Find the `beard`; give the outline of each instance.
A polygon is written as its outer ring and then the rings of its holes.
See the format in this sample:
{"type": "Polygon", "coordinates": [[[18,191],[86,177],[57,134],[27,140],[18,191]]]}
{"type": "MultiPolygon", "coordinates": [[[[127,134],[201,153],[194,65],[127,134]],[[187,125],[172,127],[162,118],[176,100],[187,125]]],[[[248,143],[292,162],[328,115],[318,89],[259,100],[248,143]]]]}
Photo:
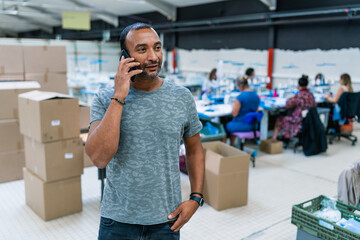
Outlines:
{"type": "Polygon", "coordinates": [[[160,61],[151,61],[147,62],[143,63],[145,64],[140,65],[139,69],[143,70],[144,71],[136,76],[147,79],[153,79],[157,78],[159,73],[161,69],[161,66],[160,61]],[[155,65],[155,63],[158,67],[158,70],[155,72],[148,72],[146,69],[147,67],[151,65],[155,65]]]}

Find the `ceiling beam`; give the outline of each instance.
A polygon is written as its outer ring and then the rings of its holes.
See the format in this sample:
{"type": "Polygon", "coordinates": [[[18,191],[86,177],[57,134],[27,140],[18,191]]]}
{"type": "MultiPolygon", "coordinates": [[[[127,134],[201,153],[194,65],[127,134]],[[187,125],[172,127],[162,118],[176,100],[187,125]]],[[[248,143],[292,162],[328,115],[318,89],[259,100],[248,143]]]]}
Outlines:
{"type": "Polygon", "coordinates": [[[35,26],[45,32],[52,34],[53,32],[53,27],[45,24],[46,22],[45,20],[44,23],[37,21],[29,17],[19,16],[21,15],[16,15],[12,17],[14,17],[18,18],[20,20],[25,21],[25,22],[35,26]]]}
{"type": "Polygon", "coordinates": [[[40,8],[45,10],[47,9],[51,9],[59,11],[65,10],[72,11],[92,12],[99,12],[94,9],[89,7],[82,7],[65,5],[53,4],[49,4],[33,2],[25,1],[9,1],[4,0],[0,1],[5,5],[2,5],[7,7],[5,7],[6,10],[9,6],[7,6],[6,5],[14,6],[14,5],[18,6],[29,7],[35,7],[40,8]]]}
{"type": "Polygon", "coordinates": [[[60,13],[55,13],[44,9],[39,7],[31,6],[27,6],[25,7],[36,11],[42,13],[51,15],[53,19],[58,20],[60,25],[61,23],[62,17],[60,13]]]}
{"type": "Polygon", "coordinates": [[[160,13],[168,18],[168,20],[175,21],[176,21],[177,15],[177,9],[175,6],[161,0],[144,0],[145,2],[151,6],[160,13]]]}
{"type": "Polygon", "coordinates": [[[114,13],[110,11],[87,2],[83,0],[69,0],[72,2],[82,7],[87,7],[95,10],[98,13],[95,13],[95,16],[100,19],[107,23],[112,25],[116,27],[118,27],[119,22],[118,21],[118,16],[114,13]]]}
{"type": "Polygon", "coordinates": [[[30,12],[15,10],[0,10],[0,15],[20,16],[27,17],[32,18],[30,17],[43,18],[48,18],[46,19],[52,18],[52,16],[48,14],[34,12],[30,12]]]}
{"type": "Polygon", "coordinates": [[[277,6],[277,0],[260,0],[261,2],[267,6],[268,6],[269,10],[274,11],[276,10],[277,6]]]}
{"type": "MultiPolygon", "coordinates": [[[[26,25],[30,27],[40,29],[46,32],[51,33],[53,32],[53,27],[45,24],[42,22],[34,20],[31,17],[23,16],[20,11],[19,14],[12,13],[14,14],[2,13],[5,11],[0,11],[0,16],[1,14],[8,15],[7,18],[10,22],[14,21],[13,25],[17,24],[17,25],[21,24],[26,25]]],[[[16,10],[15,12],[17,12],[16,10]]]]}
{"type": "Polygon", "coordinates": [[[14,37],[18,37],[18,33],[4,28],[0,28],[0,35],[4,37],[9,36],[14,37]]]}

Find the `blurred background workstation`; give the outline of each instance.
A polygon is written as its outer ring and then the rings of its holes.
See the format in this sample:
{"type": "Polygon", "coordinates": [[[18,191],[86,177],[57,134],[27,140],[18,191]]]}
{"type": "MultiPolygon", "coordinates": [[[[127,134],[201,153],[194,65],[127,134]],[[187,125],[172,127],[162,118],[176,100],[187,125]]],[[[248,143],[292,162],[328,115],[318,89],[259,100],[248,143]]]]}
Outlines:
{"type": "MultiPolygon", "coordinates": [[[[300,1],[278,0],[110,0],[103,1],[87,0],[0,0],[0,29],[0,240],[17,239],[97,239],[100,215],[99,211],[106,178],[106,169],[97,169],[84,152],[90,118],[90,107],[93,97],[102,88],[113,87],[120,54],[119,34],[127,25],[137,22],[150,23],[159,34],[163,48],[163,63],[160,74],[162,78],[188,88],[194,97],[199,117],[203,125],[200,135],[205,154],[204,204],[181,230],[181,240],[287,239],[360,239],[360,150],[358,140],[360,136],[360,2],[356,0],[304,0],[300,1]]],[[[187,199],[191,191],[186,165],[185,146],[180,145],[179,164],[183,200],[187,199]]]]}

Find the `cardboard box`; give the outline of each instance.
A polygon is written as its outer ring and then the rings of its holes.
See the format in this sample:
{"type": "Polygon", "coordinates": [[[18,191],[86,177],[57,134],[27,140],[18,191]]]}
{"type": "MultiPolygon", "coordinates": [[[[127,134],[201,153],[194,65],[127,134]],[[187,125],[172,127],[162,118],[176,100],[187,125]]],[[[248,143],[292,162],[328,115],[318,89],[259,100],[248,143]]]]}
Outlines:
{"type": "Polygon", "coordinates": [[[282,153],[283,146],[283,142],[281,141],[275,141],[271,139],[266,139],[268,140],[262,140],[260,144],[260,150],[267,153],[272,154],[282,153]]]}
{"type": "Polygon", "coordinates": [[[12,81],[10,82],[0,82],[0,120],[5,119],[17,119],[18,117],[18,94],[24,93],[30,91],[37,90],[35,89],[40,89],[40,85],[36,82],[30,81],[12,81]]]}
{"type": "Polygon", "coordinates": [[[217,210],[221,210],[246,205],[248,198],[248,179],[250,155],[226,144],[221,142],[207,142],[202,144],[205,151],[205,177],[203,193],[205,202],[212,206],[217,210]]]}
{"type": "MultiPolygon", "coordinates": [[[[84,163],[84,167],[87,167],[94,166],[94,165],[89,156],[86,154],[85,149],[85,144],[83,144],[84,148],[83,146],[84,163]]],[[[81,135],[80,133],[80,138],[81,138],[83,143],[87,143],[86,142],[88,135],[88,133],[82,133],[81,135]]]]}
{"type": "Polygon", "coordinates": [[[23,137],[20,133],[20,129],[18,120],[16,119],[12,119],[10,120],[0,120],[0,152],[18,151],[24,149],[24,142],[23,137]]]}
{"type": "Polygon", "coordinates": [[[0,45],[0,74],[20,74],[24,73],[23,52],[23,47],[20,45],[0,45]]]}
{"type": "Polygon", "coordinates": [[[25,74],[0,74],[0,81],[23,81],[25,80],[24,75],[25,74]]]}
{"type": "Polygon", "coordinates": [[[56,92],[64,94],[68,94],[67,76],[66,73],[42,73],[38,74],[34,73],[25,73],[25,80],[31,80],[39,82],[41,86],[41,90],[44,91],[56,92]]]}
{"type": "Polygon", "coordinates": [[[41,143],[29,137],[24,137],[25,145],[25,156],[26,168],[34,173],[43,180],[47,182],[59,180],[81,175],[83,172],[83,148],[82,141],[79,137],[74,139],[63,140],[47,143],[41,143]]]}
{"type": "Polygon", "coordinates": [[[23,179],[23,170],[22,170],[25,165],[25,158],[24,151],[22,150],[20,151],[16,151],[6,152],[0,153],[0,183],[23,179]]]}
{"type": "Polygon", "coordinates": [[[45,73],[54,72],[63,73],[67,72],[66,59],[66,46],[23,46],[24,56],[24,65],[25,73],[45,73]]]}
{"type": "Polygon", "coordinates": [[[19,95],[19,110],[20,132],[23,134],[40,142],[47,142],[73,138],[78,137],[80,132],[79,121],[79,114],[78,99],[70,96],[52,92],[33,91],[19,95]]]}
{"type": "Polygon", "coordinates": [[[84,162],[84,168],[86,167],[90,167],[94,166],[94,165],[90,158],[86,153],[85,151],[85,147],[83,147],[83,152],[84,160],[83,164],[84,162]]]}
{"type": "Polygon", "coordinates": [[[25,189],[26,204],[38,215],[44,220],[46,221],[82,211],[81,184],[81,180],[80,176],[63,180],[50,182],[45,182],[38,177],[26,168],[23,168],[25,189]]]}
{"type": "Polygon", "coordinates": [[[88,128],[90,121],[90,106],[86,104],[81,102],[79,105],[80,109],[80,129],[88,129],[88,128]]]}

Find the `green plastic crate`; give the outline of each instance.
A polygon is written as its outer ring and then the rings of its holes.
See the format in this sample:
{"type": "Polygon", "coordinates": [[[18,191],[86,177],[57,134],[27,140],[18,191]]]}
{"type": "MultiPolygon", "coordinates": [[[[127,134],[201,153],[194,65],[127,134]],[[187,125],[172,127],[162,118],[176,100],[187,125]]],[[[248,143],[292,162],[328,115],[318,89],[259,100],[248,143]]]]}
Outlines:
{"type": "MultiPolygon", "coordinates": [[[[312,199],[300,204],[294,205],[293,204],[292,211],[291,223],[295,225],[300,229],[312,235],[320,238],[326,240],[360,240],[360,234],[351,231],[339,226],[334,223],[324,219],[318,217],[313,214],[316,211],[320,210],[322,206],[320,204],[323,199],[329,199],[328,197],[321,195],[319,197],[312,199]]],[[[338,209],[341,213],[343,218],[347,219],[352,218],[360,222],[360,208],[348,205],[338,201],[336,205],[338,209]]]]}
{"type": "Polygon", "coordinates": [[[218,129],[219,133],[214,135],[211,135],[209,131],[208,133],[203,126],[203,128],[204,129],[200,130],[201,138],[200,137],[201,142],[217,141],[222,139],[227,136],[226,135],[226,134],[223,124],[211,122],[209,121],[201,120],[201,121],[204,127],[206,123],[209,122],[216,128],[218,129]]]}

